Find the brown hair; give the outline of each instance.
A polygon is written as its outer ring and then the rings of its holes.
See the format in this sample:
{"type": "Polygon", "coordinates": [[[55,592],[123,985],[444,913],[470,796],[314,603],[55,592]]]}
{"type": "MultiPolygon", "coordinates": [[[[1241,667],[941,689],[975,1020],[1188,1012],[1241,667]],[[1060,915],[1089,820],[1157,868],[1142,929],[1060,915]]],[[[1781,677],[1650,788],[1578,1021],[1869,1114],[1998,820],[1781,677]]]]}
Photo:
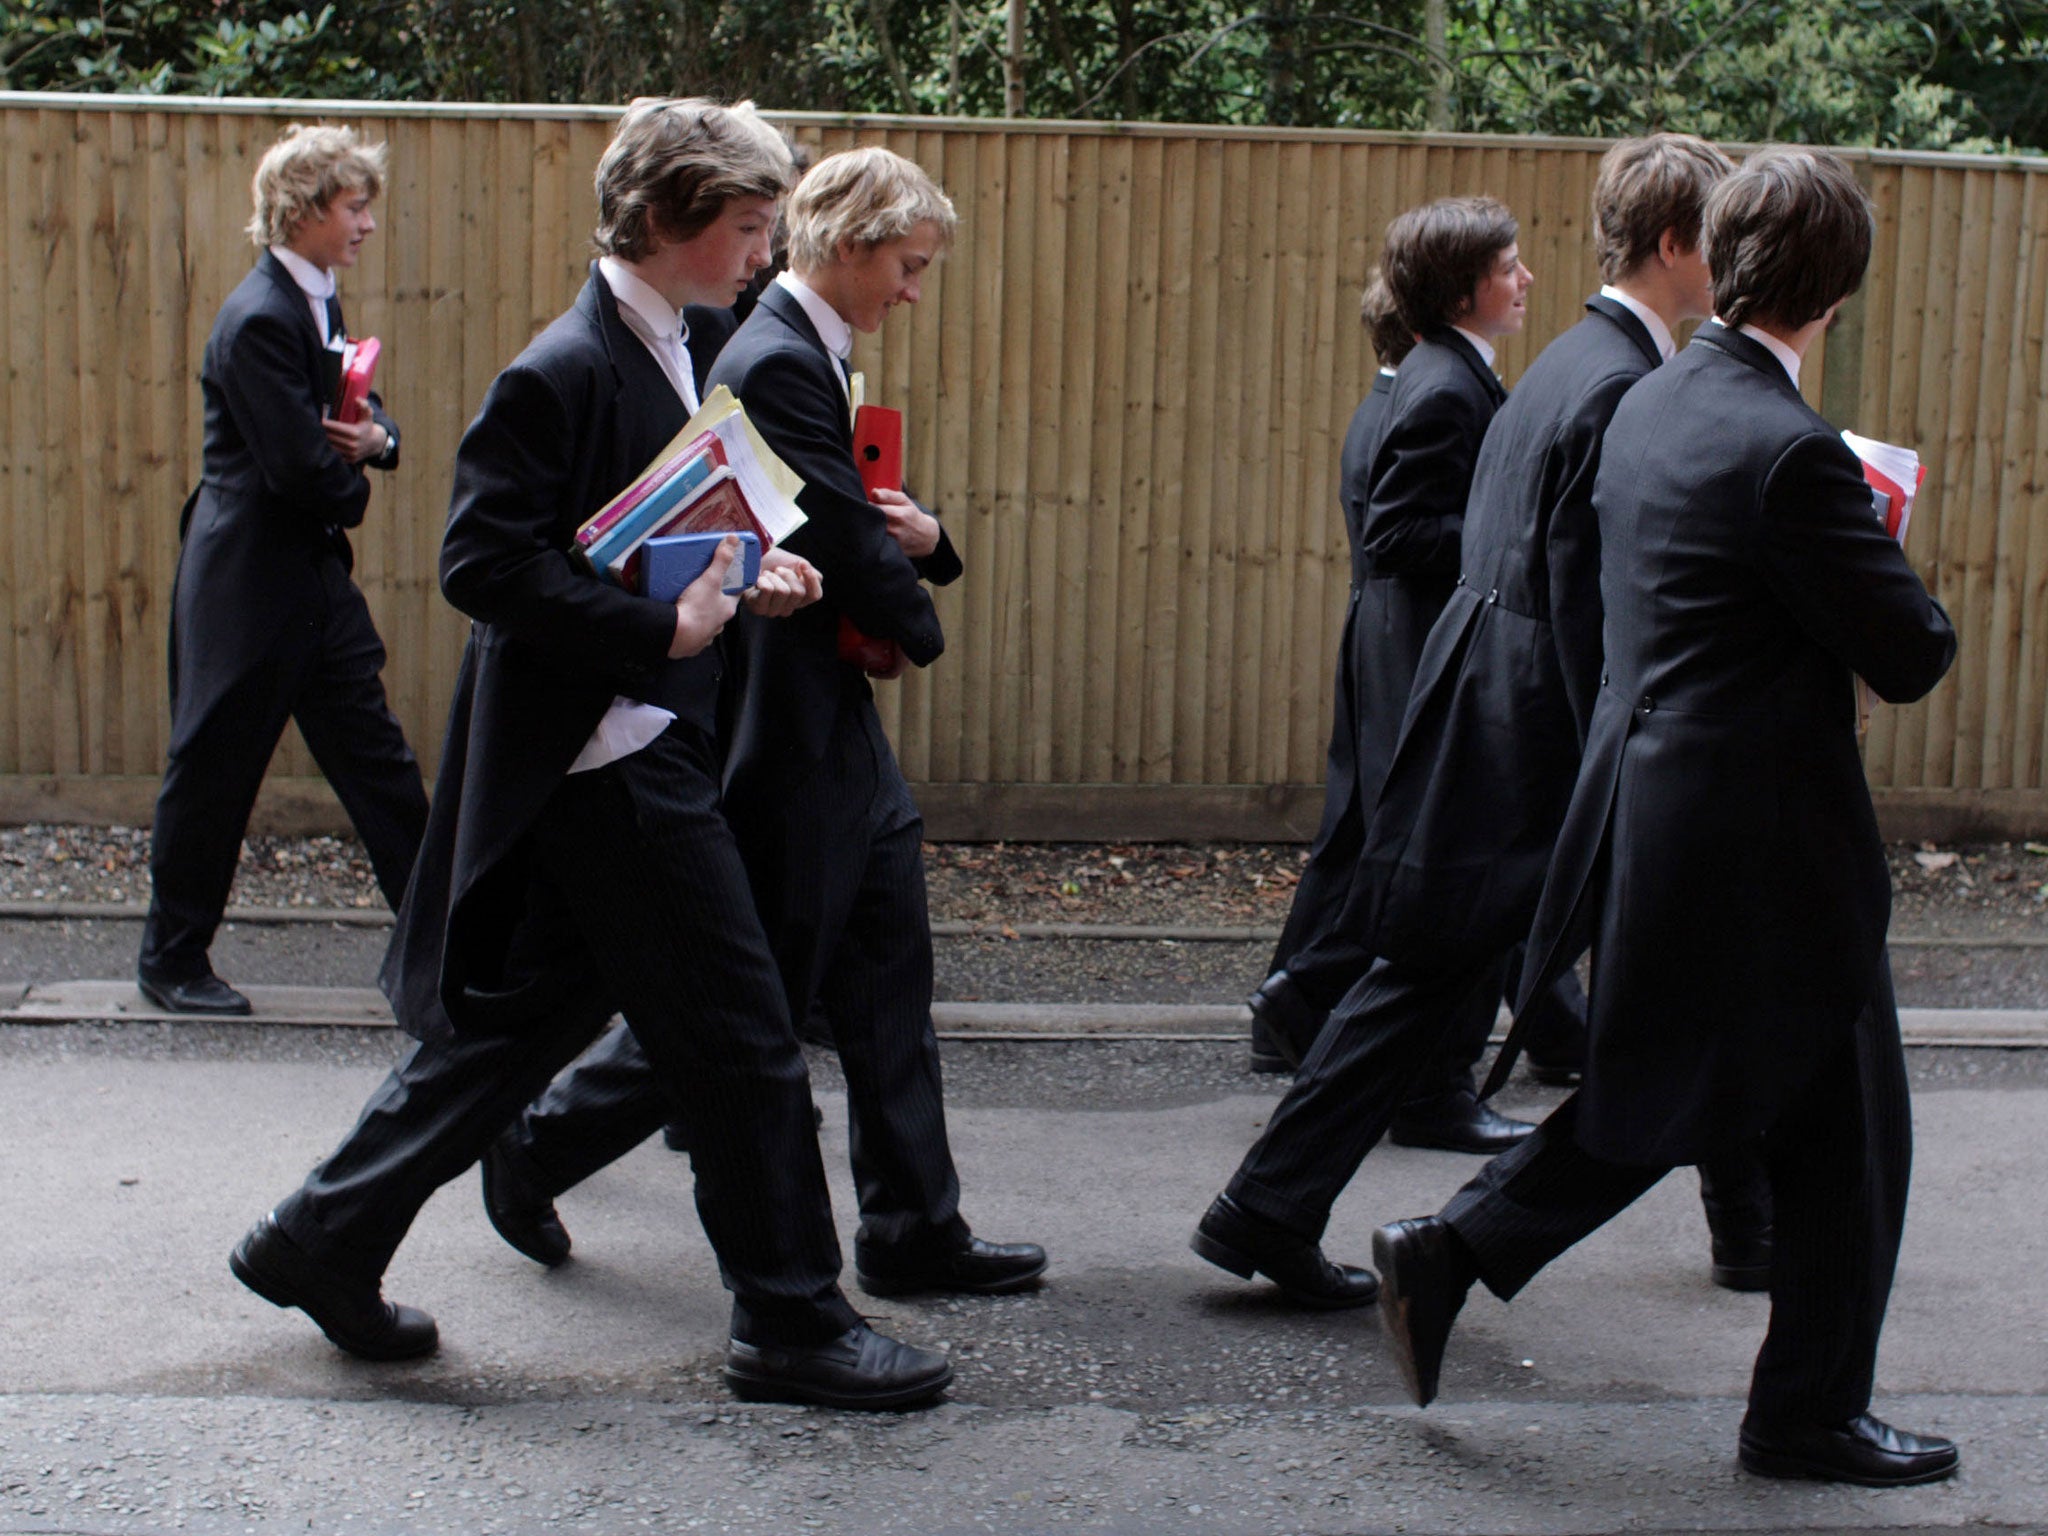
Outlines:
{"type": "Polygon", "coordinates": [[[1379,269],[1375,268],[1370,275],[1361,300],[1361,319],[1381,366],[1396,369],[1415,344],[1415,335],[1403,320],[1394,304],[1391,291],[1379,269]]]}
{"type": "Polygon", "coordinates": [[[716,220],[727,201],[740,197],[782,197],[795,179],[788,142],[745,101],[728,108],[707,99],[640,98],[629,106],[594,173],[600,219],[591,239],[600,253],[631,261],[652,256],[659,241],[690,240],[716,220]]]}
{"type": "Polygon", "coordinates": [[[1766,320],[1795,330],[1822,316],[1861,285],[1874,239],[1873,205],[1845,163],[1825,150],[1771,146],[1754,153],[1710,195],[1705,212],[1705,237],[1716,315],[1730,327],[1766,320]]]}
{"type": "Polygon", "coordinates": [[[1441,199],[1399,214],[1388,226],[1380,266],[1402,319],[1413,333],[1455,322],[1469,307],[1479,284],[1488,276],[1500,254],[1517,241],[1518,224],[1506,206],[1492,197],[1457,197],[1441,199]]]}
{"type": "Polygon", "coordinates": [[[252,179],[252,216],[245,230],[256,247],[286,244],[301,224],[320,213],[339,193],[361,191],[374,198],[381,192],[388,153],[387,144],[363,145],[351,128],[337,126],[292,124],[261,158],[252,179]]]}
{"type": "Polygon", "coordinates": [[[1603,280],[1612,284],[1625,278],[1657,255],[1664,231],[1674,230],[1681,245],[1689,250],[1699,246],[1704,206],[1711,189],[1736,169],[1726,155],[1703,139],[1687,134],[1659,133],[1618,141],[1602,159],[1593,194],[1593,225],[1595,250],[1603,280]]]}

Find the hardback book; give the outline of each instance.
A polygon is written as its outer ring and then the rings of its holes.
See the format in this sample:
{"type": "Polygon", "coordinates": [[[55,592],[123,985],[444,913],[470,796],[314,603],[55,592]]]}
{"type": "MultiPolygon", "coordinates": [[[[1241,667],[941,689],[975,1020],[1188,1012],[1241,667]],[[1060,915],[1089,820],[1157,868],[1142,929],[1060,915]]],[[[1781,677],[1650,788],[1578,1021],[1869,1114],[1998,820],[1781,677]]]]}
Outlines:
{"type": "Polygon", "coordinates": [[[579,528],[576,539],[594,567],[602,572],[651,536],[669,530],[666,525],[670,517],[726,465],[722,444],[706,433],[675,457],[652,468],[579,528]]]}
{"type": "Polygon", "coordinates": [[[738,595],[759,581],[762,544],[754,533],[697,532],[653,537],[638,551],[637,588],[643,595],[674,603],[684,589],[702,575],[722,541],[729,536],[738,538],[741,548],[728,568],[721,590],[728,595],[738,595]]]}
{"type": "Polygon", "coordinates": [[[629,589],[638,589],[638,555],[651,538],[698,533],[746,533],[764,548],[773,548],[773,542],[749,507],[737,475],[729,466],[718,469],[641,538],[622,548],[609,559],[605,568],[612,580],[629,589]]]}

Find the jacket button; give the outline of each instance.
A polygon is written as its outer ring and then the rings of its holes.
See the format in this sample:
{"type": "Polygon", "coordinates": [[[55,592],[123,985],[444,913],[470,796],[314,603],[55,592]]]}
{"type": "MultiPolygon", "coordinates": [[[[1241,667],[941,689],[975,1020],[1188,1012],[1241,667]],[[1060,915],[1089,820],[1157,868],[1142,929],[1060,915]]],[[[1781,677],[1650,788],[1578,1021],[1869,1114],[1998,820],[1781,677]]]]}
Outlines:
{"type": "Polygon", "coordinates": [[[1498,597],[1498,589],[1491,589],[1487,595],[1486,600],[1487,604],[1492,604],[1496,602],[1498,597]]]}
{"type": "Polygon", "coordinates": [[[1461,587],[1466,585],[1466,577],[1462,572],[1458,577],[1455,585],[1461,587]]]}
{"type": "Polygon", "coordinates": [[[1604,670],[1600,677],[1600,684],[1603,688],[1609,684],[1609,676],[1604,670]]]}
{"type": "Polygon", "coordinates": [[[1639,706],[1641,711],[1646,714],[1652,712],[1655,707],[1653,698],[1646,694],[1642,699],[1639,706]]]}

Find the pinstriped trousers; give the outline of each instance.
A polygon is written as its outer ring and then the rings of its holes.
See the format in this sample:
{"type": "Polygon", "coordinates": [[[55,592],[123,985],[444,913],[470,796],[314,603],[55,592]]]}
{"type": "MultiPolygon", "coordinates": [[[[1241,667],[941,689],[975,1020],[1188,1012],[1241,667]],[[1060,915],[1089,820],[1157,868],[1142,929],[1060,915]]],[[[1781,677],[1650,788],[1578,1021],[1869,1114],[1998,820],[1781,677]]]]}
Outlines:
{"type": "Polygon", "coordinates": [[[719,810],[713,742],[680,721],[640,752],[561,782],[529,833],[533,870],[524,912],[488,1005],[499,1028],[424,1040],[373,1094],[354,1130],[275,1213],[289,1235],[326,1261],[365,1276],[380,1276],[428,1195],[467,1168],[617,1009],[626,1013],[650,1078],[691,1131],[698,1212],[734,1298],[733,1335],[757,1343],[813,1344],[841,1333],[859,1320],[837,1286],[841,1257],[812,1117],[809,1080],[729,829],[719,810]]]}
{"type": "MultiPolygon", "coordinates": [[[[1887,956],[1870,1003],[1765,1133],[1762,1146],[1774,1210],[1770,1323],[1753,1371],[1749,1403],[1753,1415],[1832,1424],[1862,1414],[1869,1407],[1877,1349],[1903,1229],[1911,1162],[1910,1101],[1887,956]]],[[[1442,1216],[1472,1253],[1482,1282],[1504,1301],[1516,1294],[1543,1266],[1618,1213],[1665,1175],[1667,1167],[1625,1165],[1595,1157],[1577,1145],[1575,1093],[1519,1145],[1495,1158],[1445,1206],[1442,1216]]],[[[1598,1071],[1597,1041],[1589,1073],[1598,1071]]]]}
{"type": "MultiPolygon", "coordinates": [[[[726,804],[791,1014],[800,1018],[818,1002],[830,1024],[848,1089],[851,1157],[861,1213],[860,1246],[902,1250],[954,1246],[968,1236],[945,1121],[939,1055],[931,1018],[933,959],[922,855],[923,822],[870,700],[843,702],[824,760],[794,784],[734,788],[726,804]]],[[[669,1119],[670,1105],[634,1034],[615,1030],[549,1088],[514,1128],[512,1148],[537,1186],[558,1195],[633,1148],[669,1119]]]]}

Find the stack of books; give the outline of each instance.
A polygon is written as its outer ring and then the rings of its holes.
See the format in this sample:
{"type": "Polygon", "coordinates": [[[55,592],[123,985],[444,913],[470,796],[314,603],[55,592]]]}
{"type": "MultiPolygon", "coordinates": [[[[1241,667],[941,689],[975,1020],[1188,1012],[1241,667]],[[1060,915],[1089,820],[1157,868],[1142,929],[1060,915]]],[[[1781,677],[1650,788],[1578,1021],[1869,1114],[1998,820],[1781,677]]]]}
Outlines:
{"type": "Polygon", "coordinates": [[[763,551],[772,549],[806,520],[794,502],[804,483],[761,440],[738,401],[721,385],[678,434],[632,482],[595,513],[577,531],[574,546],[598,577],[628,590],[645,591],[642,552],[650,539],[695,533],[750,533],[763,551]]]}

